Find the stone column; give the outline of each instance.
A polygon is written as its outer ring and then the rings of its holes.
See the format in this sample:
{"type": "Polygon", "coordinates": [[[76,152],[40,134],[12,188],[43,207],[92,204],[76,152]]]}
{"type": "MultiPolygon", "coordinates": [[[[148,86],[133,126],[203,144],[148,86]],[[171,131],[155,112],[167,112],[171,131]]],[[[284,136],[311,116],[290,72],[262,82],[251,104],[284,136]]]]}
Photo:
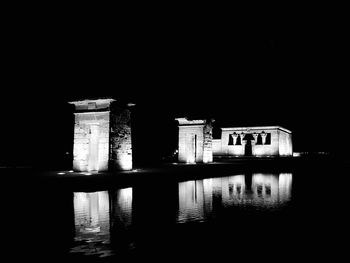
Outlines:
{"type": "Polygon", "coordinates": [[[240,134],[241,142],[243,145],[243,140],[245,136],[245,134],[243,132],[240,134]]]}
{"type": "Polygon", "coordinates": [[[252,135],[253,135],[254,141],[254,146],[257,142],[258,134],[254,132],[252,135]]]}
{"type": "Polygon", "coordinates": [[[235,132],[231,135],[233,139],[233,145],[236,145],[238,136],[239,135],[235,132]]]}
{"type": "Polygon", "coordinates": [[[255,140],[251,140],[250,142],[252,146],[256,145],[256,141],[255,140]]]}
{"type": "Polygon", "coordinates": [[[255,153],[255,146],[257,142],[257,139],[254,135],[253,133],[254,140],[250,140],[252,154],[254,157],[255,153]]]}
{"type": "Polygon", "coordinates": [[[266,142],[266,138],[267,134],[263,131],[261,134],[262,140],[262,141],[263,146],[266,142]]]}

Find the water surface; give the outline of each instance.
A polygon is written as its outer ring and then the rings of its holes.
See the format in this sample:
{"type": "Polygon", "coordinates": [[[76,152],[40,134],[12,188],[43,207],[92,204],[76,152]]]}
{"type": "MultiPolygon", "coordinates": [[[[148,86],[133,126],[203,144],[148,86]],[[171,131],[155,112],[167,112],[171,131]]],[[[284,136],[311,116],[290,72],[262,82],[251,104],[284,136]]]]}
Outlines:
{"type": "Polygon", "coordinates": [[[20,234],[16,236],[18,250],[24,247],[28,248],[27,253],[33,255],[45,255],[48,260],[58,257],[71,260],[86,262],[114,262],[118,259],[138,255],[145,256],[166,255],[167,259],[184,255],[190,255],[200,258],[205,258],[213,255],[217,258],[231,253],[236,259],[256,256],[271,257],[273,252],[282,251],[293,254],[310,253],[309,243],[318,244],[320,248],[335,238],[329,237],[341,224],[338,220],[339,206],[343,207],[344,200],[335,200],[335,192],[326,191],[330,189],[329,171],[318,171],[314,174],[310,170],[303,172],[259,172],[233,173],[223,176],[208,177],[196,180],[172,181],[159,179],[121,188],[111,185],[103,189],[83,191],[49,185],[37,185],[19,193],[21,201],[17,202],[16,227],[20,234]]]}

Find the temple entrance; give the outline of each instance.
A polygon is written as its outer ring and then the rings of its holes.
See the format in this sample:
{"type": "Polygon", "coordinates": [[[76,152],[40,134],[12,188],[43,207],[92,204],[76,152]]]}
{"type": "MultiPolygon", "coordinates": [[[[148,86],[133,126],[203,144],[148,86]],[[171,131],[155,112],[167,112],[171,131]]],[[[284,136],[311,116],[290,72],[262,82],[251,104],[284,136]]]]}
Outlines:
{"type": "Polygon", "coordinates": [[[194,163],[196,162],[198,157],[197,148],[197,135],[195,134],[190,134],[192,135],[188,137],[187,153],[186,162],[189,163],[194,163]]]}
{"type": "Polygon", "coordinates": [[[88,171],[98,171],[99,169],[99,126],[97,125],[92,125],[91,124],[89,134],[90,132],[89,144],[88,167],[88,171]]]}
{"type": "Polygon", "coordinates": [[[252,156],[252,142],[254,139],[252,135],[253,134],[246,134],[244,138],[244,139],[246,143],[245,144],[245,156],[252,156]]]}
{"type": "Polygon", "coordinates": [[[252,147],[251,140],[247,140],[245,147],[245,156],[252,156],[252,147]]]}

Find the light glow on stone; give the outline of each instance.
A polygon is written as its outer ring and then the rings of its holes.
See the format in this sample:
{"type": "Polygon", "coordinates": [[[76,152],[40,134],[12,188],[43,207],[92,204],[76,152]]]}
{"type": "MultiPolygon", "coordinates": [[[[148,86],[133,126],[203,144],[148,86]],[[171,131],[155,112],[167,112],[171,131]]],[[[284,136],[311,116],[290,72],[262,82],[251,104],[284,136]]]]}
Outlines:
{"type": "Polygon", "coordinates": [[[132,160],[132,156],[130,155],[125,155],[127,154],[119,156],[118,160],[116,162],[122,171],[123,170],[132,170],[132,165],[133,167],[132,160]]]}
{"type": "Polygon", "coordinates": [[[184,163],[199,163],[203,162],[205,163],[212,162],[212,127],[211,123],[215,120],[206,121],[208,120],[190,120],[186,118],[176,118],[179,124],[178,151],[178,161],[184,163]]]}
{"type": "MultiPolygon", "coordinates": [[[[73,161],[73,170],[81,172],[94,172],[112,170],[132,170],[132,164],[131,130],[130,121],[130,110],[125,106],[120,106],[112,107],[112,103],[116,100],[111,99],[101,99],[74,101],[70,103],[75,105],[76,112],[74,113],[75,117],[74,134],[73,161]]],[[[129,108],[135,104],[128,104],[129,108]]]]}
{"type": "Polygon", "coordinates": [[[213,152],[214,156],[240,156],[251,155],[256,157],[261,156],[267,157],[272,156],[292,156],[293,152],[292,141],[292,132],[279,126],[263,126],[261,127],[243,127],[221,128],[221,139],[217,139],[213,140],[213,152]],[[251,138],[244,136],[243,138],[242,134],[251,135],[251,138]],[[241,142],[237,143],[237,138],[241,138],[241,142]]]}
{"type": "Polygon", "coordinates": [[[194,156],[188,156],[187,159],[186,163],[189,164],[194,164],[195,162],[194,158],[192,157],[194,156]]]}

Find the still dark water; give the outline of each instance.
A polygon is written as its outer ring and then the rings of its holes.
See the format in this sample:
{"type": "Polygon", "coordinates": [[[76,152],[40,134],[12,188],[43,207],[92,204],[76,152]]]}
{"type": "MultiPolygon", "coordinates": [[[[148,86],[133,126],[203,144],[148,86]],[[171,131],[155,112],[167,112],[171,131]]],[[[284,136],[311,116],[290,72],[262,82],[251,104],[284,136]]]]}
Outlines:
{"type": "Polygon", "coordinates": [[[160,179],[120,188],[111,185],[102,189],[88,190],[57,186],[39,182],[20,186],[21,191],[13,190],[15,205],[15,212],[4,216],[14,217],[13,224],[8,226],[12,233],[12,253],[40,259],[49,262],[58,259],[79,262],[116,262],[123,258],[159,258],[165,262],[175,259],[179,261],[210,259],[251,260],[267,259],[269,261],[280,261],[294,258],[299,260],[323,256],[337,258],[343,249],[342,237],[348,238],[347,216],[348,204],[346,197],[341,191],[342,178],[348,173],[343,169],[319,169],[316,167],[303,170],[282,171],[244,172],[209,176],[203,179],[174,182],[160,179]]]}

